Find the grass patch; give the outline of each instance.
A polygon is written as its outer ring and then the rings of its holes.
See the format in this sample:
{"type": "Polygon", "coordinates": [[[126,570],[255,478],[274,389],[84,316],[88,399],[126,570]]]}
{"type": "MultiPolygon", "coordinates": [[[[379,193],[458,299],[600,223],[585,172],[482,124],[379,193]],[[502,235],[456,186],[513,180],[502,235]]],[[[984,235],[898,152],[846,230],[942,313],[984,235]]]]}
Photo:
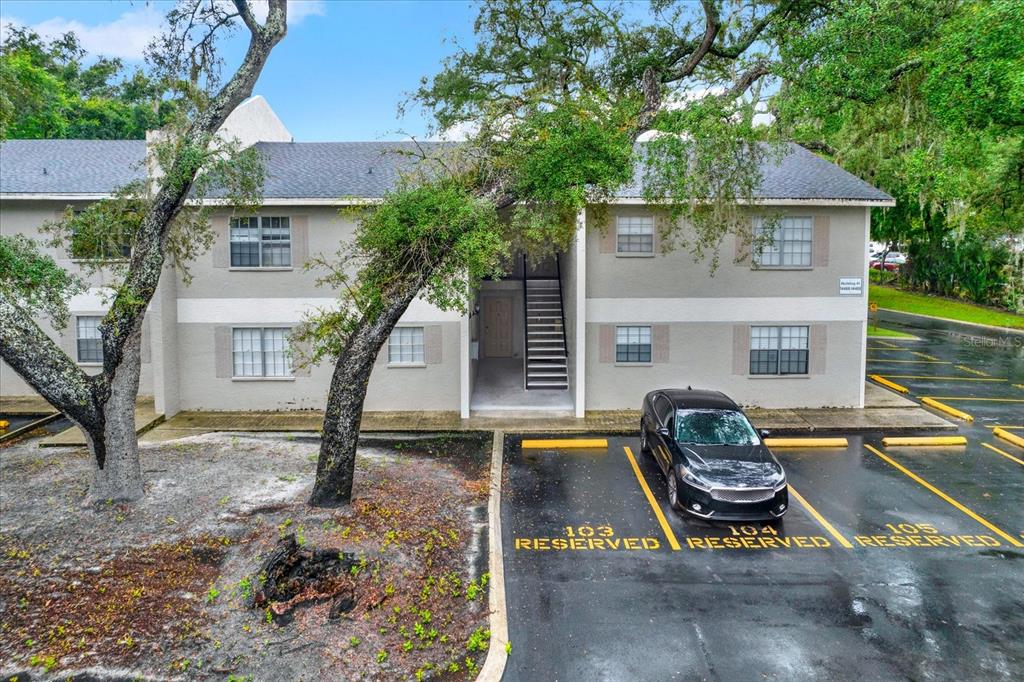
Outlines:
{"type": "Polygon", "coordinates": [[[959,321],[1024,330],[1024,316],[947,298],[904,291],[890,287],[871,285],[869,291],[869,300],[882,308],[898,311],[926,315],[959,321]]]}
{"type": "Polygon", "coordinates": [[[867,328],[867,336],[872,337],[883,337],[898,338],[917,339],[918,337],[908,333],[897,331],[869,325],[867,328]]]}

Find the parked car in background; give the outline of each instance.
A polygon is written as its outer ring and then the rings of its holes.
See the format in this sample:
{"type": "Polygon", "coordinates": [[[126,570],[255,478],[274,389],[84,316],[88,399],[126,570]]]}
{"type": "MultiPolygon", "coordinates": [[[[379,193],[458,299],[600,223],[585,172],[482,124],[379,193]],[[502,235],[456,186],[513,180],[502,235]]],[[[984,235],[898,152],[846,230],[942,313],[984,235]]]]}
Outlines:
{"type": "Polygon", "coordinates": [[[640,430],[641,451],[654,457],[666,477],[669,501],[672,508],[709,520],[772,520],[781,517],[788,508],[788,484],[783,468],[764,443],[767,432],[758,433],[736,403],[719,391],[687,389],[659,389],[646,395],[643,402],[640,430]]]}

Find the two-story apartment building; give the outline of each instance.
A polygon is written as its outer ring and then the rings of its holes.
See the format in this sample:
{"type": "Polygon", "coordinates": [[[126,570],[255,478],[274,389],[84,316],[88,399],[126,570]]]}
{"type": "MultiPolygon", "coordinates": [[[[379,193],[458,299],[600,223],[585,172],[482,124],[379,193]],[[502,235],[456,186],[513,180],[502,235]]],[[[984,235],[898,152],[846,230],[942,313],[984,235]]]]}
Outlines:
{"type": "MultiPolygon", "coordinates": [[[[601,226],[590,211],[580,212],[574,248],[543,264],[516,259],[506,279],[482,283],[469,313],[442,311],[423,301],[414,301],[379,357],[367,397],[367,410],[506,411],[538,410],[582,416],[586,410],[637,408],[644,393],[656,387],[693,385],[721,389],[743,404],[773,407],[862,406],[864,378],[868,244],[871,208],[894,204],[888,195],[794,144],[781,162],[766,165],[756,203],[745,208],[755,229],[766,216],[782,217],[770,226],[774,239],[751,257],[738,238],[726,237],[717,270],[681,251],[661,253],[656,208],[645,203],[637,186],[621,188],[601,226]]],[[[190,286],[168,270],[148,311],[144,332],[141,394],[153,394],[158,411],[169,416],[181,410],[282,410],[322,408],[332,367],[292,367],[288,331],[312,308],[332,305],[334,299],[303,266],[314,253],[331,254],[354,233],[353,218],[339,207],[381,199],[409,158],[388,152],[407,143],[375,142],[296,143],[260,97],[243,104],[227,124],[232,134],[256,146],[266,157],[268,177],[258,216],[235,216],[228,206],[214,212],[215,246],[193,263],[190,286]]],[[[0,149],[0,231],[39,237],[38,226],[69,206],[79,207],[102,198],[131,179],[145,178],[146,143],[142,141],[5,141],[0,149]]],[[[89,292],[71,300],[72,320],[65,330],[49,330],[75,360],[88,369],[102,361],[96,326],[104,311],[103,282],[94,278],[89,292]]],[[[7,365],[0,363],[2,395],[15,396],[33,392],[7,365]]],[[[51,253],[65,267],[78,267],[70,253],[51,253]]]]}

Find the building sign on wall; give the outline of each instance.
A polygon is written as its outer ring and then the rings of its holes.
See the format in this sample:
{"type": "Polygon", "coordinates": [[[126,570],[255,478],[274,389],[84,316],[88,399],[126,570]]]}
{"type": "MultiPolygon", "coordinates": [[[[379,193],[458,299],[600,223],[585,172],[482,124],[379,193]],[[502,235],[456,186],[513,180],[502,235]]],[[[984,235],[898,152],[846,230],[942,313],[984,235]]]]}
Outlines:
{"type": "Polygon", "coordinates": [[[841,277],[839,280],[839,296],[859,296],[863,295],[863,278],[857,277],[841,277]]]}

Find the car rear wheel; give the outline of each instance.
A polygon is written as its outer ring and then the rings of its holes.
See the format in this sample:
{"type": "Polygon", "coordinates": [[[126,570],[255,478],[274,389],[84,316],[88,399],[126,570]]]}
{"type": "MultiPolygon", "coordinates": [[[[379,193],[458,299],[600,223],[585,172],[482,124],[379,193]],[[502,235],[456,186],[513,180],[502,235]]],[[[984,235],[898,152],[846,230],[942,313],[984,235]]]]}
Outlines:
{"type": "Polygon", "coordinates": [[[670,472],[667,478],[669,504],[675,511],[682,511],[683,507],[679,499],[678,488],[678,481],[674,472],[670,472]]]}
{"type": "Polygon", "coordinates": [[[650,446],[648,441],[646,423],[642,418],[640,426],[640,449],[642,454],[650,454],[651,452],[650,446]]]}

